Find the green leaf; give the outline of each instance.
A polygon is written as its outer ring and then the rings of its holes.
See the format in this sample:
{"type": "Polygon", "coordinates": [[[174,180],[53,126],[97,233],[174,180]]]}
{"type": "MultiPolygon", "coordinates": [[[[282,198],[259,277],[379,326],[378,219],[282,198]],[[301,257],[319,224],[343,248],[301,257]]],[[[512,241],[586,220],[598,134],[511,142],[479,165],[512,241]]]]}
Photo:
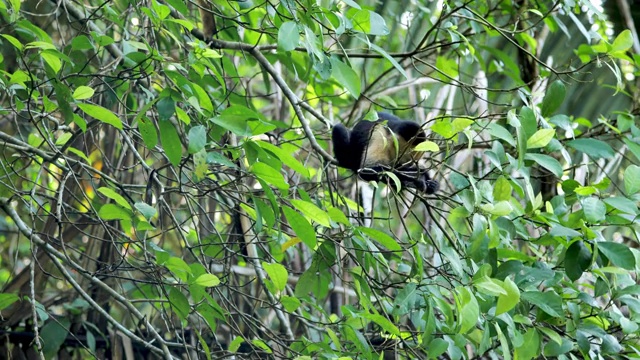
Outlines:
{"type": "Polygon", "coordinates": [[[0,34],[0,36],[1,36],[7,40],[10,43],[19,51],[21,52],[22,51],[24,47],[22,43],[16,38],[10,35],[6,34],[0,34]]]}
{"type": "Polygon", "coordinates": [[[611,262],[613,264],[627,270],[634,270],[636,263],[634,255],[632,251],[625,245],[620,243],[610,242],[597,242],[596,244],[598,248],[611,262]]]}
{"type": "Polygon", "coordinates": [[[507,129],[500,125],[496,123],[492,123],[488,126],[489,134],[493,137],[502,140],[506,142],[512,146],[516,146],[516,142],[512,134],[507,129]]]}
{"type": "Polygon", "coordinates": [[[554,175],[559,178],[561,178],[563,174],[563,170],[562,166],[559,161],[552,157],[548,155],[543,154],[527,153],[524,158],[527,160],[533,161],[548,170],[554,175]]]}
{"type": "Polygon", "coordinates": [[[615,39],[612,44],[611,48],[611,52],[623,52],[629,50],[633,45],[633,36],[630,30],[627,29],[621,32],[615,39]]]}
{"type": "Polygon", "coordinates": [[[288,279],[288,273],[285,267],[278,263],[270,263],[262,262],[262,266],[269,276],[269,277],[278,291],[282,291],[285,289],[288,279]]]}
{"type": "Polygon", "coordinates": [[[552,140],[555,135],[555,129],[540,129],[533,134],[527,141],[527,149],[541,148],[545,146],[552,140]]]}
{"type": "Polygon", "coordinates": [[[220,280],[216,275],[206,273],[199,276],[194,280],[193,284],[199,285],[205,287],[214,287],[220,284],[220,280]]]}
{"type": "Polygon", "coordinates": [[[389,55],[384,49],[377,45],[371,42],[368,42],[368,44],[371,48],[371,49],[380,54],[393,65],[395,69],[399,71],[402,76],[406,79],[408,79],[408,76],[405,70],[396,60],[396,59],[389,55]]]}
{"type": "Polygon", "coordinates": [[[288,166],[293,170],[297,172],[307,178],[310,176],[309,169],[306,167],[291,154],[291,153],[284,150],[283,149],[272,144],[264,141],[256,141],[257,144],[262,148],[271,152],[277,156],[284,164],[288,166]]]}
{"type": "Polygon", "coordinates": [[[163,265],[177,277],[186,283],[189,276],[193,274],[191,269],[184,260],[178,257],[170,257],[163,265]]]}
{"type": "Polygon", "coordinates": [[[175,101],[169,96],[164,96],[158,100],[155,104],[160,120],[168,120],[172,117],[176,110],[175,101]]]}
{"type": "Polygon", "coordinates": [[[280,300],[281,303],[284,308],[287,312],[293,312],[295,311],[301,306],[301,302],[298,298],[290,296],[282,296],[280,300]]]}
{"type": "Polygon", "coordinates": [[[12,304],[20,299],[18,295],[11,293],[1,293],[0,296],[0,310],[3,310],[12,305],[12,304]]]}
{"type": "Polygon", "coordinates": [[[84,112],[88,115],[96,119],[105,123],[113,126],[122,131],[123,127],[122,122],[114,113],[103,107],[96,105],[88,104],[84,103],[80,103],[76,105],[84,112]]]}
{"type": "Polygon", "coordinates": [[[587,138],[582,139],[578,139],[574,140],[568,142],[567,145],[581,152],[594,159],[604,158],[606,159],[610,158],[614,156],[614,151],[611,146],[604,142],[600,140],[593,139],[587,138]]]}
{"type": "Polygon", "coordinates": [[[606,206],[602,201],[597,198],[593,197],[589,197],[582,200],[582,207],[584,212],[585,218],[589,223],[599,223],[605,219],[606,211],[606,206]]]}
{"type": "Polygon", "coordinates": [[[147,117],[143,115],[138,118],[137,124],[144,143],[146,147],[150,150],[154,149],[158,142],[157,132],[155,127],[152,121],[147,117]]]}
{"type": "Polygon", "coordinates": [[[380,15],[372,11],[364,9],[360,9],[362,10],[349,11],[348,14],[354,14],[350,18],[353,25],[353,30],[365,33],[371,35],[381,35],[383,36],[389,34],[389,29],[388,29],[384,20],[380,15]]]}
{"type": "Polygon", "coordinates": [[[296,22],[288,21],[282,24],[279,29],[278,34],[278,49],[285,51],[289,51],[294,50],[299,43],[300,37],[296,22]]]}
{"type": "Polygon", "coordinates": [[[629,165],[624,172],[624,182],[625,188],[627,195],[632,195],[640,191],[640,167],[636,165],[629,165]]]}
{"type": "Polygon", "coordinates": [[[522,299],[536,306],[549,315],[553,317],[559,318],[563,318],[564,311],[562,307],[562,301],[561,297],[552,290],[547,292],[533,291],[528,291],[521,294],[522,299]]]}
{"type": "Polygon", "coordinates": [[[240,136],[249,136],[253,135],[251,128],[249,126],[248,121],[254,119],[260,120],[261,116],[245,106],[239,105],[232,105],[224,110],[219,116],[211,118],[210,121],[240,136]]]}
{"type": "Polygon", "coordinates": [[[439,148],[437,144],[431,141],[423,141],[414,147],[414,151],[426,152],[425,151],[435,152],[439,151],[439,148]]]}
{"type": "Polygon", "coordinates": [[[143,202],[135,202],[134,206],[143,216],[147,221],[151,219],[155,216],[157,212],[155,208],[154,207],[143,202]]]}
{"type": "Polygon", "coordinates": [[[289,189],[289,185],[285,181],[283,176],[281,173],[265,163],[258,162],[253,164],[250,170],[255,175],[262,180],[268,184],[272,185],[281,190],[285,190],[289,189]]]}
{"type": "Polygon", "coordinates": [[[478,279],[480,281],[475,281],[473,285],[477,288],[479,292],[487,295],[494,296],[499,296],[508,294],[505,289],[504,289],[500,280],[492,279],[487,276],[485,276],[478,279]]]}
{"type": "Polygon", "coordinates": [[[508,180],[502,174],[496,181],[494,185],[493,193],[493,197],[494,201],[508,201],[511,199],[512,187],[508,180]]]}
{"type": "Polygon", "coordinates": [[[42,346],[42,352],[46,358],[53,359],[58,352],[60,348],[64,343],[69,333],[70,323],[70,317],[63,316],[56,319],[50,319],[40,330],[39,334],[41,338],[42,346]]]}
{"type": "Polygon", "coordinates": [[[176,128],[172,122],[168,120],[160,120],[158,124],[160,131],[160,135],[161,143],[165,153],[171,164],[177,167],[180,163],[182,156],[182,144],[176,128]]]}
{"type": "Polygon", "coordinates": [[[119,205],[126,209],[131,210],[131,208],[130,204],[126,201],[124,197],[117,193],[113,190],[109,188],[105,187],[101,187],[96,190],[108,198],[109,198],[113,200],[119,205]]]}
{"type": "Polygon", "coordinates": [[[348,65],[339,60],[335,57],[331,57],[330,59],[332,66],[332,73],[333,77],[337,80],[340,85],[344,86],[349,93],[356,99],[360,98],[361,84],[361,80],[357,73],[348,65]]]}
{"type": "Polygon", "coordinates": [[[567,276],[571,281],[575,281],[581,277],[584,271],[588,269],[591,264],[592,255],[588,248],[584,244],[582,240],[579,240],[572,243],[567,250],[565,256],[565,271],[567,276]]]}
{"type": "Polygon", "coordinates": [[[538,357],[540,350],[540,336],[537,330],[533,328],[529,328],[524,335],[520,345],[515,347],[514,354],[514,358],[520,360],[530,360],[538,357]]]}
{"type": "Polygon", "coordinates": [[[61,70],[62,66],[61,57],[59,52],[55,50],[43,50],[41,54],[42,59],[44,60],[46,64],[50,67],[52,71],[56,74],[61,70]]]}
{"type": "Polygon", "coordinates": [[[203,149],[204,149],[207,143],[207,132],[205,127],[201,125],[192,127],[189,131],[188,136],[188,150],[190,154],[194,154],[203,149]]]}
{"type": "Polygon", "coordinates": [[[112,220],[131,220],[134,214],[129,210],[121,207],[121,206],[114,204],[104,204],[98,212],[98,216],[103,220],[107,221],[112,220]]]}
{"type": "Polygon", "coordinates": [[[516,284],[507,276],[502,284],[505,294],[498,297],[496,308],[496,316],[509,311],[515,307],[520,301],[520,292],[516,284]]]}
{"type": "Polygon", "coordinates": [[[370,238],[376,241],[391,251],[401,251],[402,247],[398,243],[397,241],[387,234],[379,230],[367,227],[357,227],[356,229],[370,238]]]}
{"type": "Polygon", "coordinates": [[[363,314],[363,317],[372,321],[382,328],[386,332],[392,335],[400,336],[400,332],[397,326],[391,322],[388,318],[379,314],[363,314]]]}
{"type": "Polygon", "coordinates": [[[91,87],[85,86],[79,86],[74,92],[72,96],[76,100],[82,100],[87,99],[92,97],[95,91],[91,87]]]}
{"type": "Polygon", "coordinates": [[[315,205],[310,202],[303,200],[296,199],[292,199],[290,203],[306,216],[321,225],[327,227],[331,227],[330,217],[327,213],[315,205]]]}
{"type": "Polygon", "coordinates": [[[547,117],[554,113],[560,106],[564,100],[566,93],[566,89],[563,83],[559,79],[551,84],[546,93],[543,99],[541,109],[541,113],[543,117],[547,117]]]}
{"type": "Polygon", "coordinates": [[[606,204],[621,212],[634,215],[638,213],[638,208],[635,202],[628,199],[624,197],[611,197],[603,199],[606,204]]]}
{"type": "Polygon", "coordinates": [[[175,313],[181,320],[185,320],[188,316],[190,311],[190,307],[189,302],[185,295],[180,292],[179,288],[171,287],[168,293],[168,299],[172,309],[175,313]]]}
{"type": "Polygon", "coordinates": [[[285,216],[289,224],[295,233],[303,243],[311,249],[315,249],[317,243],[315,230],[307,220],[306,218],[291,208],[284,205],[282,208],[285,216]]]}
{"type": "Polygon", "coordinates": [[[459,327],[459,334],[466,334],[470,330],[475,327],[477,321],[480,314],[478,302],[472,292],[463,287],[457,287],[456,292],[457,296],[455,297],[459,315],[458,319],[459,327]]]}

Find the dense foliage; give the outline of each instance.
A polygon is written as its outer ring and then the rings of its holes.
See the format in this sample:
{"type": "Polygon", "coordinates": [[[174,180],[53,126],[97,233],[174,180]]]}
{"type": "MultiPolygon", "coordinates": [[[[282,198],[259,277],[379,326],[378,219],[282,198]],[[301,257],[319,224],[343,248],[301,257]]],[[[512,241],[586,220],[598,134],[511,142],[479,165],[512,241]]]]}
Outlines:
{"type": "Polygon", "coordinates": [[[612,24],[604,11],[589,1],[338,1],[134,1],[12,0],[0,3],[0,210],[1,356],[119,357],[216,358],[232,355],[272,358],[516,358],[640,358],[639,212],[640,190],[639,42],[634,28],[632,13],[615,16],[628,22],[612,24]],[[422,123],[428,134],[424,164],[442,188],[434,197],[360,181],[347,170],[336,168],[329,139],[331,124],[374,118],[380,109],[422,123]],[[215,21],[213,39],[203,35],[199,7],[206,3],[215,21]]]}

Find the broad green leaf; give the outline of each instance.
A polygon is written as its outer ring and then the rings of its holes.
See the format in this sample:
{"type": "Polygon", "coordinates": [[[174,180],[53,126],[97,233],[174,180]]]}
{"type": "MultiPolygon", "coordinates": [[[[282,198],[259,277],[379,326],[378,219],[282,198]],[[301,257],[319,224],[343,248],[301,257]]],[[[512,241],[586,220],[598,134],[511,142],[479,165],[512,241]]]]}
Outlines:
{"type": "Polygon", "coordinates": [[[66,316],[55,319],[51,319],[45,323],[38,333],[41,338],[42,346],[42,352],[45,358],[54,359],[63,344],[64,344],[69,334],[70,322],[70,317],[66,316]]]}
{"type": "Polygon", "coordinates": [[[132,219],[133,215],[131,211],[120,206],[116,204],[104,204],[98,212],[98,216],[103,220],[107,221],[112,220],[128,220],[132,219]]]}
{"type": "Polygon", "coordinates": [[[387,234],[379,230],[373,228],[363,227],[357,227],[357,230],[367,235],[371,239],[376,241],[391,251],[401,251],[402,247],[398,243],[397,241],[387,234]]]}
{"type": "Polygon", "coordinates": [[[475,327],[477,321],[480,314],[478,303],[473,293],[464,287],[458,287],[456,290],[456,303],[458,307],[458,312],[459,334],[466,334],[470,330],[475,327]]]}
{"type": "Polygon", "coordinates": [[[588,269],[591,264],[592,255],[588,248],[584,244],[582,240],[577,240],[570,245],[565,254],[565,263],[564,261],[566,276],[572,281],[578,280],[582,275],[584,271],[588,269]]]}
{"type": "Polygon", "coordinates": [[[290,51],[295,49],[299,42],[300,36],[296,22],[288,21],[282,24],[279,29],[278,34],[278,48],[284,51],[290,51]]]}
{"type": "Polygon", "coordinates": [[[543,154],[527,153],[524,158],[527,160],[533,161],[548,170],[554,175],[559,178],[561,178],[563,174],[563,170],[562,166],[559,161],[552,157],[548,155],[543,154]]]}
{"type": "Polygon", "coordinates": [[[0,310],[3,310],[8,307],[12,305],[12,304],[20,299],[18,295],[11,293],[1,293],[0,296],[0,310]]]}
{"type": "Polygon", "coordinates": [[[514,351],[514,358],[520,360],[530,360],[538,357],[540,350],[540,336],[536,329],[532,328],[529,328],[523,337],[523,340],[520,346],[516,347],[514,351]]]}
{"type": "Polygon", "coordinates": [[[614,151],[609,144],[603,141],[595,139],[585,138],[583,139],[579,139],[573,140],[568,142],[567,145],[585,154],[594,159],[604,158],[606,159],[610,158],[614,156],[614,151]]]}
{"type": "Polygon", "coordinates": [[[638,208],[635,202],[628,199],[624,197],[611,197],[603,199],[606,204],[624,213],[631,214],[638,214],[638,208]]]}
{"type": "Polygon", "coordinates": [[[520,301],[520,292],[516,284],[508,277],[502,282],[502,286],[505,292],[504,296],[503,294],[499,295],[497,302],[496,309],[496,316],[509,311],[515,307],[520,301]]]}
{"type": "Polygon", "coordinates": [[[262,266],[269,276],[272,282],[278,291],[282,291],[285,289],[288,279],[288,273],[285,267],[278,263],[270,263],[262,262],[262,266]]]}
{"type": "Polygon", "coordinates": [[[435,152],[439,151],[439,148],[437,144],[431,141],[425,141],[420,143],[414,147],[414,151],[426,151],[435,152]]]}
{"type": "Polygon", "coordinates": [[[277,156],[284,164],[288,166],[293,170],[297,172],[307,178],[310,176],[309,169],[306,167],[292,155],[288,152],[283,149],[272,144],[264,141],[256,141],[257,144],[262,148],[271,152],[277,156]]]}
{"type": "Polygon", "coordinates": [[[105,123],[113,126],[122,131],[123,127],[122,122],[114,113],[103,107],[96,105],[89,104],[83,103],[78,103],[77,106],[84,112],[88,115],[96,119],[105,123]]]}
{"type": "Polygon", "coordinates": [[[589,197],[582,200],[582,207],[584,212],[585,218],[589,223],[599,223],[605,219],[606,211],[606,206],[602,201],[595,197],[589,197]]]}
{"type": "Polygon", "coordinates": [[[76,100],[84,100],[92,97],[94,93],[95,92],[93,88],[86,86],[79,86],[74,92],[72,96],[76,100]]]}
{"type": "Polygon", "coordinates": [[[372,11],[364,9],[359,10],[353,9],[355,11],[349,11],[348,14],[351,14],[350,19],[353,25],[353,30],[365,33],[371,35],[381,35],[383,36],[389,34],[389,29],[388,29],[384,20],[380,15],[372,11]]]}
{"type": "Polygon", "coordinates": [[[612,44],[611,48],[611,52],[623,52],[629,50],[633,45],[633,36],[630,30],[626,29],[619,34],[615,39],[612,44]]]}
{"type": "Polygon", "coordinates": [[[233,105],[222,111],[222,113],[218,116],[211,118],[210,121],[240,136],[251,136],[253,134],[248,122],[251,120],[264,120],[264,115],[259,114],[245,106],[239,105],[233,105]]]}
{"type": "Polygon", "coordinates": [[[511,199],[512,187],[508,180],[503,176],[501,175],[494,184],[493,195],[494,201],[508,201],[511,199]]]}
{"type": "Polygon", "coordinates": [[[511,205],[509,201],[499,201],[495,203],[489,203],[481,205],[481,209],[486,212],[492,215],[497,216],[505,216],[509,214],[513,211],[513,207],[511,205]]]}
{"type": "Polygon", "coordinates": [[[357,99],[360,97],[361,85],[361,80],[357,73],[348,65],[339,60],[335,57],[331,57],[330,59],[332,66],[332,73],[333,77],[337,80],[340,85],[344,86],[347,90],[353,97],[357,99]]]}
{"type": "Polygon", "coordinates": [[[109,188],[105,187],[101,187],[96,190],[99,192],[108,198],[109,198],[113,200],[119,205],[126,209],[131,210],[131,206],[130,205],[125,198],[113,190],[109,188]]]}
{"type": "Polygon", "coordinates": [[[289,189],[289,184],[286,182],[282,173],[276,170],[272,167],[264,163],[260,162],[255,162],[251,167],[250,171],[254,174],[259,178],[268,184],[272,185],[281,190],[285,190],[289,189]]]}
{"type": "Polygon", "coordinates": [[[287,220],[289,224],[295,233],[300,239],[303,243],[307,245],[310,249],[315,249],[317,243],[315,230],[307,220],[306,218],[296,211],[289,207],[283,205],[282,209],[287,220]]]}
{"type": "Polygon", "coordinates": [[[142,215],[146,220],[150,220],[151,219],[155,216],[157,212],[155,208],[154,207],[143,202],[135,202],[134,206],[142,215]]]}
{"type": "Polygon", "coordinates": [[[305,215],[312,220],[323,226],[327,227],[331,226],[330,220],[330,216],[324,211],[315,205],[310,202],[302,200],[296,199],[291,200],[291,204],[295,207],[305,215]]]}
{"type": "Polygon", "coordinates": [[[628,246],[620,243],[610,242],[596,242],[598,250],[602,252],[611,262],[613,264],[627,270],[634,270],[636,263],[635,258],[633,253],[628,246]]]}
{"type": "Polygon", "coordinates": [[[212,287],[216,286],[220,284],[220,279],[216,276],[212,274],[205,273],[197,277],[193,282],[193,284],[194,284],[206,287],[212,287]]]}
{"type": "Polygon", "coordinates": [[[510,133],[507,129],[500,125],[492,122],[488,127],[489,133],[492,137],[502,140],[506,142],[512,146],[516,146],[516,142],[511,132],[510,133]]]}
{"type": "Polygon", "coordinates": [[[207,132],[205,127],[201,125],[192,127],[189,131],[188,136],[188,150],[190,154],[194,154],[203,149],[204,149],[207,143],[207,132]]]}
{"type": "MultiPolygon", "coordinates": [[[[280,301],[285,310],[289,312],[293,312],[297,310],[301,305],[301,301],[298,298],[290,296],[281,296],[280,301]]],[[[329,329],[328,327],[327,330],[329,329]]]]}
{"type": "Polygon", "coordinates": [[[170,271],[180,279],[186,283],[189,275],[192,275],[192,270],[186,262],[182,259],[178,257],[171,257],[162,264],[170,271]]]}
{"type": "Polygon", "coordinates": [[[506,289],[505,291],[500,280],[492,279],[486,276],[480,278],[479,281],[475,281],[473,285],[477,288],[479,292],[488,295],[492,296],[496,296],[507,295],[506,289]]]}
{"type": "Polygon", "coordinates": [[[61,57],[59,52],[55,50],[44,50],[41,54],[42,59],[44,60],[46,64],[50,67],[55,74],[57,74],[60,70],[62,68],[62,64],[61,57]]]}
{"type": "Polygon", "coordinates": [[[160,136],[162,147],[167,157],[173,166],[179,167],[182,157],[182,144],[176,128],[172,122],[168,120],[160,120],[158,124],[160,131],[160,136]]]}
{"type": "Polygon", "coordinates": [[[554,224],[551,228],[550,233],[552,236],[557,236],[571,238],[581,236],[582,234],[574,229],[568,228],[558,224],[554,224]]]}
{"type": "Polygon", "coordinates": [[[526,301],[536,306],[549,315],[553,317],[560,318],[564,318],[564,311],[562,307],[562,298],[552,290],[544,292],[536,291],[528,291],[521,293],[521,298],[526,301]]]}
{"type": "Polygon", "coordinates": [[[541,108],[541,113],[543,117],[547,117],[554,113],[560,106],[563,102],[566,94],[566,89],[563,83],[559,79],[551,84],[544,96],[541,108]]]}
{"type": "Polygon", "coordinates": [[[555,134],[555,129],[540,129],[533,134],[527,141],[527,148],[530,149],[545,147],[553,138],[555,134]]]}
{"type": "Polygon", "coordinates": [[[189,302],[187,298],[179,289],[175,287],[170,287],[168,294],[168,299],[172,309],[179,318],[184,321],[188,316],[190,311],[190,307],[189,302]]]}
{"type": "Polygon", "coordinates": [[[22,43],[16,38],[8,34],[0,34],[0,36],[2,36],[4,38],[16,48],[17,50],[22,51],[24,47],[22,43]]]}
{"type": "Polygon", "coordinates": [[[640,167],[636,165],[629,165],[624,172],[624,182],[625,188],[627,195],[632,195],[640,191],[640,167]]]}
{"type": "Polygon", "coordinates": [[[379,326],[386,332],[392,335],[399,336],[400,332],[397,326],[392,323],[388,318],[379,314],[362,314],[363,317],[372,321],[379,326]]]}
{"type": "Polygon", "coordinates": [[[399,71],[402,76],[406,79],[408,79],[408,76],[404,68],[398,63],[396,59],[391,56],[381,47],[373,43],[369,42],[368,41],[368,45],[372,48],[371,49],[379,53],[380,54],[393,65],[395,69],[399,71]]]}
{"type": "Polygon", "coordinates": [[[154,149],[158,142],[157,132],[155,127],[150,119],[145,116],[143,116],[138,119],[138,128],[142,137],[144,143],[146,147],[150,150],[154,149]]]}

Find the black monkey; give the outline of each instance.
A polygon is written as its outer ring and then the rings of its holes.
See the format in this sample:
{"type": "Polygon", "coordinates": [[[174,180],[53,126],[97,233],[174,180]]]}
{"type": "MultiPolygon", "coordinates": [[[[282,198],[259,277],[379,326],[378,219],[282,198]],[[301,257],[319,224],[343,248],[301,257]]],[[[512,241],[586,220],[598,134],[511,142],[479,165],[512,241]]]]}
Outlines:
{"type": "Polygon", "coordinates": [[[426,171],[417,167],[417,161],[423,154],[412,150],[418,144],[426,141],[426,136],[419,124],[411,121],[402,120],[391,114],[379,112],[377,121],[370,121],[360,120],[350,132],[343,124],[336,124],[332,131],[332,137],[334,152],[339,166],[355,171],[364,181],[380,181],[392,183],[385,175],[385,171],[391,172],[397,176],[403,186],[410,187],[429,194],[435,193],[439,187],[438,182],[430,178],[426,171]]]}

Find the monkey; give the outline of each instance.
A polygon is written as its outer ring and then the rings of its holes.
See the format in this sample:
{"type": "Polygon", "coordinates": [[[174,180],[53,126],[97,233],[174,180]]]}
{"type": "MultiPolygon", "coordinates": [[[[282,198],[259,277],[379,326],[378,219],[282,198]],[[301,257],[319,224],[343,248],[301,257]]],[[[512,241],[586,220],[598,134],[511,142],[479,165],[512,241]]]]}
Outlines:
{"type": "MultiPolygon", "coordinates": [[[[378,112],[378,120],[374,121],[360,120],[350,131],[342,124],[335,124],[332,131],[332,140],[335,156],[339,166],[353,171],[366,181],[377,181],[388,182],[388,177],[384,172],[391,172],[399,179],[402,186],[412,188],[427,194],[433,194],[439,190],[439,183],[431,179],[426,171],[417,167],[417,162],[422,156],[422,152],[413,151],[416,145],[426,141],[426,136],[420,125],[412,121],[402,120],[395,116],[384,112],[378,112]]],[[[390,181],[390,185],[394,186],[394,182],[390,181]]]]}

